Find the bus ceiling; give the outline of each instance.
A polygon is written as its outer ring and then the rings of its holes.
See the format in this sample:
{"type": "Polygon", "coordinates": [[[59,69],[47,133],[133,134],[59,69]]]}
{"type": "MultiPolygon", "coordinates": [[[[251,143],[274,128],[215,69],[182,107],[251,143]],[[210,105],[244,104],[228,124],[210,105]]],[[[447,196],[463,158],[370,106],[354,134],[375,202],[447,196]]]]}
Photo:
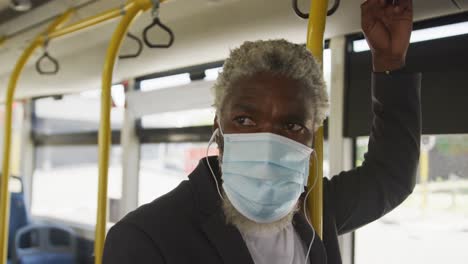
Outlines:
{"type": "MultiPolygon", "coordinates": [[[[0,35],[6,36],[15,35],[16,32],[23,32],[28,30],[33,30],[69,8],[76,7],[79,12],[79,16],[84,17],[92,15],[107,8],[123,2],[119,0],[109,0],[103,5],[102,1],[92,0],[65,1],[55,0],[0,0],[0,35]],[[31,3],[31,7],[28,9],[14,8],[17,4],[22,2],[31,3]],[[93,5],[91,9],[85,7],[93,5]]],[[[420,20],[468,10],[468,0],[415,0],[415,20],[420,20]]],[[[184,20],[195,11],[198,12],[200,8],[211,9],[218,6],[228,5],[243,6],[242,1],[234,0],[222,0],[218,1],[208,0],[202,1],[195,1],[191,4],[192,1],[175,1],[169,5],[175,8],[168,8],[178,13],[177,14],[167,11],[167,16],[179,20],[184,20]],[[182,9],[176,8],[182,5],[186,8],[182,9]],[[187,8],[188,4],[191,8],[187,8]]],[[[360,27],[354,22],[359,22],[359,10],[353,1],[344,1],[340,5],[340,13],[350,15],[344,17],[339,15],[331,18],[329,23],[343,26],[350,23],[349,19],[354,17],[352,30],[347,32],[339,32],[339,34],[355,32],[360,27]]],[[[297,0],[299,7],[307,11],[307,5],[308,1],[302,0],[297,0]]],[[[280,6],[289,1],[269,1],[269,5],[276,6],[280,6]]],[[[256,12],[260,10],[252,8],[244,10],[246,12],[256,12]]],[[[250,4],[263,2],[266,0],[254,0],[249,2],[250,4]]],[[[332,26],[328,31],[333,35],[335,30],[332,26]]],[[[332,10],[334,1],[329,1],[329,4],[332,10]]],[[[286,12],[291,13],[291,9],[285,9],[286,12]]],[[[269,8],[264,8],[267,12],[269,8]]],[[[205,17],[205,19],[210,19],[210,17],[205,17]]],[[[351,28],[344,27],[348,30],[351,28]]]]}
{"type": "MultiPolygon", "coordinates": [[[[169,50],[163,53],[146,49],[139,58],[122,62],[115,76],[115,81],[120,81],[145,74],[222,60],[227,57],[229,48],[238,45],[246,39],[258,39],[285,38],[296,43],[305,43],[305,21],[297,17],[291,7],[291,1],[253,0],[249,1],[229,0],[213,1],[209,0],[197,1],[170,1],[164,7],[161,17],[178,38],[178,42],[169,50]],[[244,30],[248,24],[249,30],[244,30]]],[[[26,71],[22,79],[18,95],[19,99],[50,94],[77,92],[87,88],[99,88],[99,73],[102,68],[101,59],[106,49],[107,44],[116,22],[112,21],[78,34],[55,40],[51,44],[49,48],[50,53],[60,60],[61,73],[52,77],[43,77],[35,73],[34,63],[41,54],[37,54],[27,66],[26,71]],[[65,88],[62,84],[66,81],[69,85],[65,88]],[[76,54],[80,54],[80,59],[76,61],[76,54]],[[76,41],[84,38],[88,41],[76,41]],[[49,78],[46,83],[42,78],[49,78]]],[[[76,7],[76,15],[71,22],[95,15],[112,7],[122,5],[121,0],[37,1],[32,0],[33,3],[43,3],[0,24],[0,68],[0,82],[6,83],[12,68],[24,48],[50,21],[70,7],[76,7]]],[[[341,5],[334,15],[328,18],[325,38],[360,32],[359,6],[352,1],[341,1],[341,5]]],[[[468,11],[468,0],[415,0],[415,19],[419,21],[468,11]]],[[[140,37],[144,29],[151,21],[150,13],[146,13],[130,27],[130,33],[140,37]]],[[[132,54],[137,50],[131,41],[126,41],[122,48],[122,54],[132,54]]],[[[10,0],[0,0],[0,12],[13,12],[9,6],[10,0]]],[[[298,5],[301,10],[308,11],[307,0],[298,0],[298,5]]],[[[334,2],[330,1],[330,9],[334,2]]]]}
{"type": "Polygon", "coordinates": [[[29,12],[49,2],[54,0],[0,0],[0,25],[14,19],[22,15],[27,12],[29,12]]]}

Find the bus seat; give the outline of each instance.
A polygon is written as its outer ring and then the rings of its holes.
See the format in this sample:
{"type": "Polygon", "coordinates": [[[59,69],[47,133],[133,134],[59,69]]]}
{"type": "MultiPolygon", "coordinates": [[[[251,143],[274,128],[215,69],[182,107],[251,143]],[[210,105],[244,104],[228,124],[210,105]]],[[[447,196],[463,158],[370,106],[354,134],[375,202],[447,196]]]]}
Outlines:
{"type": "MultiPolygon", "coordinates": [[[[28,225],[28,220],[27,211],[24,202],[24,196],[22,188],[20,192],[12,192],[10,200],[10,213],[9,224],[8,245],[7,256],[10,260],[13,254],[13,247],[15,239],[15,236],[18,230],[28,225]]],[[[16,179],[21,182],[20,178],[14,177],[16,179]]]]}
{"type": "Polygon", "coordinates": [[[20,229],[15,238],[15,243],[13,259],[14,263],[29,264],[59,264],[72,264],[76,263],[77,255],[77,241],[76,236],[73,230],[67,227],[54,225],[35,224],[33,225],[29,225],[20,229]]]}
{"type": "Polygon", "coordinates": [[[19,182],[20,190],[11,193],[8,244],[7,256],[8,264],[29,263],[38,263],[42,264],[49,263],[62,263],[66,264],[71,263],[76,263],[77,238],[72,229],[63,226],[38,224],[31,224],[28,215],[24,200],[24,191],[22,179],[16,176],[11,176],[12,179],[19,182]]]}

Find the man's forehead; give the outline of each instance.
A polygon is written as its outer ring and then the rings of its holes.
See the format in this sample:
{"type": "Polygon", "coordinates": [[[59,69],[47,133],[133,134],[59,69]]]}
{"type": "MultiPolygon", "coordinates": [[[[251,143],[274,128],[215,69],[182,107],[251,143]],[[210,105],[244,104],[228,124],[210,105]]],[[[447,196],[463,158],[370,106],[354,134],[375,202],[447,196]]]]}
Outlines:
{"type": "Polygon", "coordinates": [[[259,114],[263,116],[269,116],[284,119],[293,120],[299,122],[305,122],[313,119],[313,108],[311,104],[306,101],[306,97],[298,97],[293,100],[285,97],[274,97],[272,98],[270,94],[265,95],[265,97],[257,96],[254,94],[244,94],[232,98],[227,102],[228,108],[228,112],[243,112],[251,114],[259,114]]]}
{"type": "Polygon", "coordinates": [[[308,91],[304,85],[299,81],[276,75],[257,75],[249,78],[245,78],[238,81],[230,88],[227,97],[231,99],[231,103],[248,108],[252,104],[262,104],[271,102],[272,100],[283,105],[298,106],[304,110],[311,107],[310,102],[310,97],[308,91]]]}

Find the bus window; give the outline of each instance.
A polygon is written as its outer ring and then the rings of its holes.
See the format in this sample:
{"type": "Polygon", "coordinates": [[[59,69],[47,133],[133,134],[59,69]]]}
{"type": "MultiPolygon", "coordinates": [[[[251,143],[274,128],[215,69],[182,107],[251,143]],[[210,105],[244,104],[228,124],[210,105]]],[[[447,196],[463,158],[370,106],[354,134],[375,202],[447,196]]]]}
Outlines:
{"type": "MultiPolygon", "coordinates": [[[[202,143],[170,143],[148,144],[143,144],[141,148],[140,174],[139,183],[139,205],[147,203],[170,191],[179,185],[184,180],[188,180],[187,176],[191,173],[201,159],[206,156],[207,148],[207,141],[202,143]]],[[[216,143],[209,148],[209,155],[218,155],[216,143]]]]}
{"type": "MultiPolygon", "coordinates": [[[[417,185],[412,195],[400,206],[382,218],[356,231],[355,256],[355,264],[379,263],[383,264],[398,263],[424,263],[428,264],[443,263],[465,263],[468,256],[466,249],[468,242],[468,135],[439,135],[423,137],[422,151],[427,153],[427,162],[421,156],[421,165],[418,172],[417,185]]],[[[359,138],[357,142],[357,165],[362,163],[364,154],[367,150],[367,144],[368,138],[359,138]]]]}
{"type": "Polygon", "coordinates": [[[191,127],[211,125],[213,124],[215,114],[215,110],[212,108],[206,108],[202,109],[197,109],[162,113],[150,115],[145,116],[141,119],[143,128],[172,128],[191,127]]]}
{"type": "MultiPolygon", "coordinates": [[[[181,181],[186,180],[188,176],[196,166],[201,158],[205,157],[207,152],[208,142],[187,142],[183,140],[183,142],[158,142],[154,141],[146,142],[141,145],[141,151],[139,183],[139,205],[146,204],[175,188],[181,181]]],[[[203,109],[196,109],[173,112],[159,113],[142,117],[142,125],[143,129],[167,129],[176,128],[201,127],[212,126],[215,115],[214,108],[205,108],[203,109]]],[[[218,155],[217,148],[215,143],[209,148],[209,155],[218,155]]],[[[211,129],[207,129],[204,135],[198,135],[204,138],[209,138],[211,135],[211,129]]]]}
{"type": "MultiPolygon", "coordinates": [[[[15,102],[13,105],[12,128],[11,157],[11,174],[16,176],[20,176],[21,172],[20,151],[21,153],[21,139],[22,119],[24,115],[24,111],[22,103],[15,102]]],[[[4,121],[5,109],[5,105],[0,105],[0,146],[2,150],[3,150],[4,131],[4,127],[5,119],[4,121]]],[[[0,159],[3,160],[3,151],[0,154],[0,159]]]]}
{"type": "Polygon", "coordinates": [[[151,79],[143,80],[140,85],[141,92],[142,91],[147,91],[164,89],[188,84],[191,82],[190,75],[189,73],[181,73],[183,74],[179,74],[168,76],[155,78],[151,79]]]}
{"type": "MultiPolygon", "coordinates": [[[[98,174],[98,144],[97,132],[99,127],[100,97],[100,90],[91,90],[77,94],[66,95],[56,98],[45,98],[34,100],[33,136],[35,147],[35,167],[33,175],[31,210],[33,216],[76,223],[82,225],[94,226],[96,221],[98,174]]],[[[113,145],[111,149],[108,187],[110,218],[114,220],[121,196],[122,166],[121,167],[122,151],[120,145],[113,145]]],[[[122,126],[125,101],[124,86],[115,84],[112,88],[113,106],[111,112],[111,124],[113,131],[118,132],[122,126]]],[[[119,140],[119,135],[114,135],[114,140],[119,140]]]]}
{"type": "MultiPolygon", "coordinates": [[[[69,133],[90,132],[97,131],[99,127],[100,111],[100,90],[89,90],[78,94],[65,95],[58,98],[49,97],[35,100],[34,107],[35,122],[34,123],[34,131],[37,133],[48,134],[69,133]]],[[[115,85],[112,87],[113,105],[111,112],[111,125],[113,130],[121,128],[123,123],[124,107],[120,102],[125,101],[124,95],[122,96],[122,85],[115,85]]]]}
{"type": "MultiPolygon", "coordinates": [[[[76,223],[94,226],[96,217],[97,203],[98,169],[98,146],[81,146],[63,145],[61,146],[40,146],[36,148],[36,163],[33,178],[32,207],[32,215],[42,217],[63,220],[76,223]]],[[[120,146],[112,146],[110,157],[109,178],[108,195],[110,199],[117,200],[121,198],[121,186],[122,174],[121,157],[122,155],[120,146]]]]}

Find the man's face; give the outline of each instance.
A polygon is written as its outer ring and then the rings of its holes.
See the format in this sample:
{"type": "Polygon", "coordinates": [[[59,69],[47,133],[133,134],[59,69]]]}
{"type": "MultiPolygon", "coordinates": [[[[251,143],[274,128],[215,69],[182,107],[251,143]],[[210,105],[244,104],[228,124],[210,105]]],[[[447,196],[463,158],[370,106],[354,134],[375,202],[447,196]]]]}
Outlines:
{"type": "MultiPolygon", "coordinates": [[[[228,92],[225,99],[221,114],[221,124],[223,133],[252,133],[267,132],[277,134],[291,139],[310,147],[312,146],[313,138],[313,121],[314,116],[310,104],[310,96],[300,82],[278,75],[274,75],[270,73],[259,73],[249,77],[241,79],[235,83],[228,92]]],[[[218,125],[215,121],[215,129],[218,125]]],[[[221,146],[222,150],[222,142],[218,142],[221,146]]]]}

